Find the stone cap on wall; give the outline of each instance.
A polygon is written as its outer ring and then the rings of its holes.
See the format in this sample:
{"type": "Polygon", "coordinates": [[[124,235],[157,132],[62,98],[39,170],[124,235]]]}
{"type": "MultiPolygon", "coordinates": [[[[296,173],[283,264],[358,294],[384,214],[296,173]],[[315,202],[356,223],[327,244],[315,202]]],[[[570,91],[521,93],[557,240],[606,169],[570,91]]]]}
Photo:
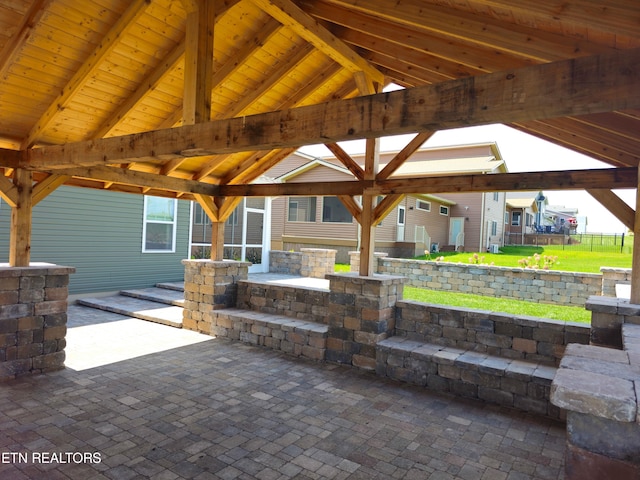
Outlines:
{"type": "Polygon", "coordinates": [[[6,263],[0,263],[0,276],[4,277],[21,276],[52,275],[68,275],[76,272],[76,267],[64,266],[43,262],[33,262],[27,267],[13,267],[6,263]]]}

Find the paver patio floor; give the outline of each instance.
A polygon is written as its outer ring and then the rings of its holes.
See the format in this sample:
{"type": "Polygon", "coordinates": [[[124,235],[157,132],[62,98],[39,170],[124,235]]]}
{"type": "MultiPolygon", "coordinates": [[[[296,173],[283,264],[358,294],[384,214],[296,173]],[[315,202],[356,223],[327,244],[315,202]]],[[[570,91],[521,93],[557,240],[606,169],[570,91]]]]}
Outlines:
{"type": "Polygon", "coordinates": [[[69,308],[67,370],[0,383],[0,478],[5,479],[224,479],[460,479],[477,480],[562,479],[565,442],[564,425],[514,411],[429,392],[425,389],[399,384],[341,366],[309,363],[267,350],[74,305],[69,308]]]}

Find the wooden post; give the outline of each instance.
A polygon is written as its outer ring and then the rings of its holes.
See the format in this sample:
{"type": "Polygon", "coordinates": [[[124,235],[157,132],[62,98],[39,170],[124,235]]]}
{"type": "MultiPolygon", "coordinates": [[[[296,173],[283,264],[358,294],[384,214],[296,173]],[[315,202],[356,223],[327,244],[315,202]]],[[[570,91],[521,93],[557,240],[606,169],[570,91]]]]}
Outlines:
{"type": "Polygon", "coordinates": [[[224,257],[224,229],[225,221],[212,221],[212,238],[211,253],[210,258],[214,261],[222,261],[224,257]]]}
{"type": "Polygon", "coordinates": [[[636,205],[635,212],[634,233],[632,261],[631,289],[630,303],[635,304],[640,304],[640,169],[638,169],[638,188],[636,194],[636,205]]]}
{"type": "MultiPolygon", "coordinates": [[[[361,233],[360,252],[360,263],[359,276],[372,276],[374,271],[375,233],[374,212],[376,195],[364,193],[362,197],[361,233]]],[[[365,167],[364,180],[375,180],[377,174],[379,163],[379,139],[375,138],[366,140],[365,167]]]]}
{"type": "Polygon", "coordinates": [[[32,172],[24,169],[16,169],[14,172],[13,182],[17,189],[18,194],[16,206],[12,207],[11,216],[10,246],[9,251],[9,263],[11,267],[27,267],[30,263],[31,233],[32,225],[32,183],[33,181],[32,172]]]}

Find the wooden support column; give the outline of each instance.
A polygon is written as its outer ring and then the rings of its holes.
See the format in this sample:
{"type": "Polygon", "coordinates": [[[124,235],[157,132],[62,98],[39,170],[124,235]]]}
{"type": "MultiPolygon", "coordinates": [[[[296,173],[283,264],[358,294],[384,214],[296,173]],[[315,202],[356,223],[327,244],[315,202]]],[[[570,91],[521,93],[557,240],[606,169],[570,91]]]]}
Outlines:
{"type": "Polygon", "coordinates": [[[635,304],[640,304],[640,169],[638,169],[638,188],[636,192],[636,206],[635,211],[634,234],[633,246],[632,267],[631,286],[630,303],[635,304]]]}
{"type": "MultiPolygon", "coordinates": [[[[372,276],[374,272],[375,230],[375,201],[377,196],[365,192],[362,197],[361,233],[360,252],[360,263],[359,276],[372,276]]],[[[374,138],[366,141],[365,165],[364,180],[375,180],[379,164],[379,139],[374,138]]]]}
{"type": "MultiPolygon", "coordinates": [[[[216,14],[215,2],[207,0],[182,0],[188,12],[187,19],[185,49],[185,71],[183,113],[183,124],[187,125],[208,122],[211,117],[213,66],[214,30],[216,14]]],[[[224,198],[220,197],[211,198],[200,196],[196,197],[211,220],[212,226],[211,260],[223,260],[224,244],[224,232],[225,218],[219,211],[224,198]]]]}
{"type": "Polygon", "coordinates": [[[14,172],[13,182],[17,189],[17,200],[16,205],[12,207],[11,214],[10,246],[9,253],[9,263],[11,267],[27,267],[30,263],[31,233],[32,225],[32,183],[33,181],[32,172],[24,169],[16,169],[14,172]]]}

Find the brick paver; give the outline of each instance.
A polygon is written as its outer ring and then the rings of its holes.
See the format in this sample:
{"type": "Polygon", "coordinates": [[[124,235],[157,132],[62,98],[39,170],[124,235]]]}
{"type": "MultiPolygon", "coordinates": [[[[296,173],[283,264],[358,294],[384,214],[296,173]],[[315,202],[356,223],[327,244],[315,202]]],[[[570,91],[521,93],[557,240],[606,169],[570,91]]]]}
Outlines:
{"type": "Polygon", "coordinates": [[[67,348],[70,357],[84,340],[91,341],[100,352],[102,365],[23,378],[0,384],[0,478],[85,479],[291,479],[433,479],[506,480],[562,478],[565,437],[564,425],[505,409],[428,392],[344,367],[307,362],[264,349],[188,333],[197,337],[175,339],[180,330],[73,305],[69,312],[70,333],[67,348]],[[120,353],[109,360],[109,350],[136,349],[136,338],[147,347],[156,340],[165,349],[151,354],[147,349],[123,361],[120,353]],[[119,328],[96,330],[111,322],[119,328]]]}

